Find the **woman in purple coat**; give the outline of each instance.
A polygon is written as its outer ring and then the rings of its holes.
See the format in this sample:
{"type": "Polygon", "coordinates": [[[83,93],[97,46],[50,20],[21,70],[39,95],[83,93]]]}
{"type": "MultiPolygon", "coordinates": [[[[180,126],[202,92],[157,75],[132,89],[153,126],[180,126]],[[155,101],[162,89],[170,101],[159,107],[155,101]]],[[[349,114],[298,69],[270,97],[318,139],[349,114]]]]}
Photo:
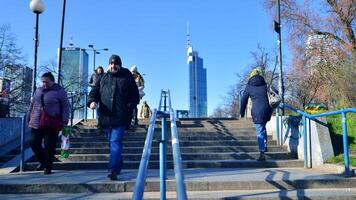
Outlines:
{"type": "Polygon", "coordinates": [[[32,131],[32,133],[30,141],[30,145],[36,157],[40,164],[37,166],[36,171],[44,170],[44,174],[51,174],[55,152],[59,131],[41,128],[40,125],[41,111],[44,110],[49,116],[53,117],[57,117],[61,119],[64,126],[68,123],[70,107],[66,92],[62,87],[54,82],[54,77],[51,72],[47,72],[42,75],[41,79],[42,83],[42,87],[37,88],[31,102],[30,107],[27,114],[27,121],[32,131]],[[42,142],[44,139],[44,149],[42,146],[42,142]]]}

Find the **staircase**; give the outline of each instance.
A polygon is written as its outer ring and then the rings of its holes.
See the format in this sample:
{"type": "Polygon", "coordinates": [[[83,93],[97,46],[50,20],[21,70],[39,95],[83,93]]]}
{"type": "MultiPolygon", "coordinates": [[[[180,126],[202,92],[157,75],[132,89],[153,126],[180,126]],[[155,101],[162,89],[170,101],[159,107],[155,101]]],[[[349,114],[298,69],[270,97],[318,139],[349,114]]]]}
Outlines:
{"type": "MultiPolygon", "coordinates": [[[[177,121],[178,131],[187,190],[189,199],[262,199],[312,197],[316,199],[332,198],[336,196],[340,199],[352,199],[356,194],[356,178],[344,178],[339,175],[324,171],[303,168],[303,161],[296,159],[285,147],[277,146],[276,142],[269,135],[268,142],[268,151],[266,155],[267,160],[263,162],[256,161],[259,154],[254,125],[251,121],[246,120],[218,119],[189,119],[177,121]]],[[[87,194],[85,199],[108,198],[131,199],[143,148],[148,125],[148,121],[140,121],[140,127],[128,130],[124,138],[124,164],[122,173],[117,182],[110,181],[105,177],[109,155],[109,147],[103,132],[95,128],[96,121],[78,123],[73,130],[70,141],[71,146],[69,158],[63,159],[58,157],[54,164],[54,174],[47,176],[43,175],[39,172],[31,172],[0,177],[0,194],[0,199],[16,194],[27,193],[53,193],[53,198],[72,198],[83,193],[87,194]],[[28,182],[23,179],[30,174],[31,178],[28,182]]],[[[147,182],[145,189],[145,199],[159,199],[159,143],[161,135],[161,129],[160,122],[157,122],[151,152],[147,182]]],[[[169,141],[167,145],[167,166],[168,170],[167,175],[167,198],[175,199],[175,190],[173,164],[170,135],[167,135],[169,141]]],[[[32,157],[25,165],[26,170],[32,171],[38,164],[32,157]]],[[[42,196],[36,194],[36,199],[42,196]]],[[[58,147],[57,155],[61,152],[58,147]]],[[[50,196],[43,194],[44,198],[50,196]]]]}
{"type": "MultiPolygon", "coordinates": [[[[303,162],[295,159],[284,147],[277,146],[276,142],[269,137],[267,159],[266,163],[255,161],[259,155],[254,126],[250,121],[239,120],[182,120],[177,123],[183,163],[183,168],[237,168],[246,167],[250,168],[287,167],[303,167],[303,162]]],[[[66,159],[59,158],[54,164],[54,169],[65,170],[77,170],[106,169],[108,164],[109,154],[109,147],[103,131],[98,130],[93,126],[96,122],[90,121],[78,124],[70,140],[70,157],[66,159]]],[[[123,156],[125,161],[123,169],[138,169],[144,144],[146,133],[147,122],[142,122],[139,127],[128,131],[124,137],[124,152],[123,156]]],[[[159,142],[161,135],[161,129],[159,121],[156,126],[149,166],[150,169],[159,169],[159,142]]],[[[173,169],[173,162],[171,146],[171,140],[167,144],[167,169],[173,169]]],[[[26,169],[33,170],[37,165],[34,157],[26,165],[26,169]]],[[[57,153],[58,155],[60,150],[58,147],[57,153]]],[[[169,140],[171,135],[167,135],[169,140]]]]}

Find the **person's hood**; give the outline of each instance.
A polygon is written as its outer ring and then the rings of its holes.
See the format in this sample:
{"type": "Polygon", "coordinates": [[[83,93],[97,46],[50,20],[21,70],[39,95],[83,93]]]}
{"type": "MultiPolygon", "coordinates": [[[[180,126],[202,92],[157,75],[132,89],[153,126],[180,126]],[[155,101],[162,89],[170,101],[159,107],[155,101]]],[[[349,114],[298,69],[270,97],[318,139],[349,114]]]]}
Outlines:
{"type": "Polygon", "coordinates": [[[249,79],[248,84],[248,85],[255,86],[261,86],[266,85],[266,83],[263,77],[259,75],[254,75],[256,76],[253,76],[249,79]]]}

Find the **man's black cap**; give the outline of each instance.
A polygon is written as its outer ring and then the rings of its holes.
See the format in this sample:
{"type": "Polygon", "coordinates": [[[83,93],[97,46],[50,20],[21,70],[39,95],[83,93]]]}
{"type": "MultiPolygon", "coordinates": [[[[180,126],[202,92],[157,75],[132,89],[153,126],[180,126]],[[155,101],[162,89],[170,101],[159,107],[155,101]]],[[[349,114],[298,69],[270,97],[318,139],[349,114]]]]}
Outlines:
{"type": "Polygon", "coordinates": [[[115,65],[119,65],[121,68],[122,64],[121,59],[118,55],[113,54],[109,59],[109,64],[114,63],[115,65]]]}

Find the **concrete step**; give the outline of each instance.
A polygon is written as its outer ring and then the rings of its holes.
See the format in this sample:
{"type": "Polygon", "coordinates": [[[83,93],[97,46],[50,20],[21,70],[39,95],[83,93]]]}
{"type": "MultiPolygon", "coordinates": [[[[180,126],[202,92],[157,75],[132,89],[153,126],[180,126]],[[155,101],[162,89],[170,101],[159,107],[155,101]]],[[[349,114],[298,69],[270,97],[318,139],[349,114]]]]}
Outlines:
{"type": "MultiPolygon", "coordinates": [[[[352,188],[334,188],[330,189],[323,188],[319,189],[300,189],[280,190],[276,189],[272,190],[253,190],[213,191],[197,191],[187,192],[187,196],[189,200],[216,200],[239,199],[243,200],[247,199],[254,200],[296,199],[331,200],[354,200],[356,195],[356,189],[352,188]]],[[[131,200],[133,192],[125,192],[119,193],[115,192],[109,193],[104,193],[87,192],[83,193],[61,193],[17,194],[0,194],[0,199],[5,200],[11,200],[15,199],[22,200],[55,200],[59,199],[64,200],[70,200],[74,199],[79,200],[87,200],[110,199],[131,200]]],[[[145,192],[143,198],[146,200],[155,200],[160,199],[160,192],[145,192]]],[[[166,200],[176,200],[177,198],[176,192],[168,191],[166,194],[166,200]]]]}
{"type": "MultiPolygon", "coordinates": [[[[185,169],[184,172],[185,185],[188,192],[192,192],[196,191],[202,194],[209,194],[209,191],[242,191],[260,194],[255,190],[267,190],[282,191],[312,189],[327,189],[330,191],[343,188],[352,193],[347,194],[355,194],[356,182],[356,177],[347,178],[337,175],[330,171],[323,171],[315,169],[293,168],[278,169],[274,168],[267,169],[259,168],[254,168],[246,169],[242,168],[224,169],[217,169],[185,169]]],[[[136,181],[137,170],[123,170],[119,177],[119,181],[110,181],[106,176],[106,170],[68,171],[56,170],[52,175],[44,175],[40,172],[33,172],[17,173],[5,175],[0,175],[0,194],[44,193],[117,193],[133,192],[136,181]]],[[[160,187],[159,170],[148,170],[147,178],[145,186],[145,192],[158,192],[160,187]]],[[[174,170],[167,170],[167,191],[175,191],[174,170]]],[[[277,192],[280,196],[282,194],[277,192]]]]}
{"type": "MultiPolygon", "coordinates": [[[[249,140],[242,140],[238,141],[228,140],[223,140],[213,141],[209,140],[207,141],[179,141],[179,143],[180,147],[189,146],[220,146],[224,145],[228,148],[230,146],[253,146],[253,145],[257,146],[257,141],[249,140]]],[[[74,148],[81,148],[88,147],[86,148],[108,147],[108,142],[71,142],[70,145],[74,148]]],[[[144,141],[126,141],[122,143],[124,147],[143,147],[144,145],[144,141]]],[[[278,143],[275,141],[268,141],[267,144],[269,146],[275,145],[278,143]]],[[[158,146],[160,142],[156,141],[152,141],[152,146],[158,146]]],[[[167,141],[167,143],[171,143],[171,141],[167,141]]]]}
{"type": "MultiPolygon", "coordinates": [[[[243,152],[238,153],[182,153],[180,157],[184,160],[210,160],[212,163],[215,160],[256,160],[259,156],[258,152],[247,153],[243,152]]],[[[67,159],[61,159],[58,155],[58,159],[64,162],[71,161],[109,161],[109,154],[71,154],[67,159]]],[[[273,160],[282,160],[293,159],[292,153],[282,152],[275,152],[271,153],[266,153],[266,158],[273,160]]],[[[142,157],[141,153],[132,154],[124,153],[123,155],[124,161],[140,161],[141,157],[142,157]]],[[[159,161],[159,153],[151,153],[150,158],[151,161],[159,161]]],[[[166,158],[168,161],[172,161],[173,157],[171,152],[166,154],[166,158]]],[[[33,163],[37,159],[33,158],[28,161],[33,163]]]]}
{"type": "MultiPolygon", "coordinates": [[[[181,147],[180,151],[183,153],[214,153],[231,152],[229,153],[238,152],[259,152],[259,150],[257,146],[236,146],[232,147],[222,146],[194,146],[190,147],[181,147]]],[[[69,150],[70,154],[105,154],[109,153],[109,149],[108,147],[94,148],[75,148],[71,147],[69,150]]],[[[143,149],[143,147],[125,147],[124,149],[124,153],[142,153],[143,149]]],[[[287,152],[286,147],[276,146],[269,146],[268,149],[269,152],[287,152]]],[[[159,152],[159,147],[152,147],[151,150],[152,153],[156,153],[159,152]]],[[[167,152],[172,152],[171,144],[167,144],[167,152]]],[[[59,154],[60,150],[60,148],[57,149],[57,154],[59,154]]]]}
{"type": "MultiPolygon", "coordinates": [[[[179,137],[180,142],[181,141],[204,140],[212,140],[216,141],[217,140],[238,140],[236,141],[243,140],[256,140],[256,136],[234,136],[236,137],[230,136],[213,136],[205,135],[203,136],[183,136],[179,137]]],[[[95,141],[99,142],[103,141],[107,141],[107,137],[88,137],[84,136],[82,137],[70,137],[70,141],[73,142],[88,142],[95,141]]],[[[138,136],[125,135],[124,137],[124,141],[143,141],[146,139],[146,135],[138,136]]],[[[160,135],[153,136],[153,140],[158,140],[162,139],[160,135]]],[[[268,136],[268,140],[272,140],[272,136],[268,136]]],[[[172,137],[168,136],[167,138],[169,139],[172,137]]]]}
{"type": "MultiPolygon", "coordinates": [[[[251,133],[251,134],[255,134],[255,128],[246,128],[242,127],[240,128],[236,127],[238,128],[222,129],[202,128],[178,128],[178,133],[181,134],[192,134],[196,133],[209,134],[220,133],[226,135],[237,135],[241,134],[245,135],[251,133]]],[[[80,134],[87,135],[92,135],[94,136],[98,135],[105,134],[104,129],[85,129],[83,128],[77,131],[73,132],[72,131],[72,135],[82,135],[80,134]]],[[[146,134],[148,130],[147,128],[141,128],[143,129],[127,130],[126,133],[131,134],[146,134]]],[[[154,131],[154,135],[159,134],[163,131],[161,129],[156,127],[154,131]]]]}
{"type": "MultiPolygon", "coordinates": [[[[259,162],[254,160],[213,160],[215,161],[207,160],[183,160],[182,163],[183,168],[187,169],[188,168],[238,168],[274,168],[278,167],[282,168],[289,167],[303,167],[303,161],[292,159],[286,160],[267,160],[263,162],[259,162]]],[[[53,169],[68,170],[87,170],[102,169],[106,169],[108,165],[108,161],[66,161],[64,162],[54,162],[53,169]]],[[[122,169],[138,169],[139,165],[139,161],[125,161],[122,169]]],[[[38,163],[36,162],[28,162],[25,166],[25,170],[34,170],[38,163]]],[[[149,169],[159,169],[159,161],[150,161],[148,165],[149,169]]],[[[173,169],[173,162],[167,159],[167,169],[173,169]]]]}

